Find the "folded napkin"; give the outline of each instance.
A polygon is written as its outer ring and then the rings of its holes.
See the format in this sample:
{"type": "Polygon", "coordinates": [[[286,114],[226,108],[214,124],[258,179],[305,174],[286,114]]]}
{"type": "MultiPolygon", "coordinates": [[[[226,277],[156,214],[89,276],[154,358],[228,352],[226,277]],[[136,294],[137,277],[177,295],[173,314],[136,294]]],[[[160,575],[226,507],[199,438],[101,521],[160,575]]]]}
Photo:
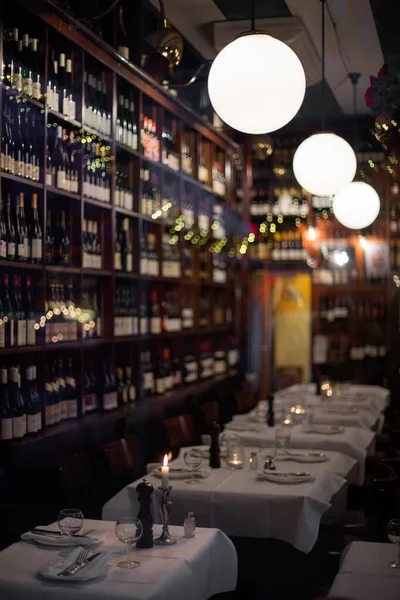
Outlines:
{"type": "Polygon", "coordinates": [[[265,480],[270,481],[275,483],[288,484],[293,484],[297,483],[310,482],[316,479],[309,473],[293,472],[271,471],[261,471],[257,473],[257,480],[265,480]]]}
{"type": "Polygon", "coordinates": [[[344,432],[344,428],[340,426],[331,426],[317,425],[315,426],[305,427],[303,431],[306,433],[310,433],[329,434],[327,435],[343,433],[344,432]]]}
{"type": "Polygon", "coordinates": [[[237,431],[253,431],[257,432],[261,431],[266,427],[264,425],[256,424],[251,422],[233,421],[229,423],[224,427],[228,430],[237,431]]]}
{"type": "Polygon", "coordinates": [[[277,461],[290,461],[302,463],[314,463],[325,462],[329,460],[329,457],[325,454],[321,452],[303,452],[305,453],[297,452],[291,452],[286,454],[277,455],[274,460],[277,461]]]}
{"type": "MultiPolygon", "coordinates": [[[[187,467],[176,467],[170,466],[169,471],[169,479],[187,479],[191,477],[198,478],[206,478],[210,475],[210,470],[206,468],[200,469],[194,471],[190,471],[187,467]]],[[[152,471],[152,475],[161,478],[161,468],[160,466],[152,471]]]]}
{"type": "Polygon", "coordinates": [[[40,526],[40,529],[49,530],[49,535],[40,534],[30,531],[22,534],[21,539],[25,541],[33,541],[42,545],[62,547],[65,546],[78,546],[90,547],[101,542],[105,537],[107,533],[105,529],[94,529],[87,537],[71,536],[73,537],[65,536],[51,535],[51,531],[56,531],[56,527],[54,524],[50,526],[40,526]]]}
{"type": "MultiPolygon", "coordinates": [[[[38,569],[38,574],[43,578],[70,583],[71,582],[83,581],[99,577],[107,573],[107,564],[112,554],[110,551],[106,552],[102,552],[95,558],[73,575],[65,577],[58,576],[59,573],[70,566],[78,556],[82,549],[82,547],[77,547],[65,557],[59,556],[57,560],[43,566],[38,569]]],[[[89,553],[87,558],[88,558],[97,553],[94,551],[89,553]]]]}

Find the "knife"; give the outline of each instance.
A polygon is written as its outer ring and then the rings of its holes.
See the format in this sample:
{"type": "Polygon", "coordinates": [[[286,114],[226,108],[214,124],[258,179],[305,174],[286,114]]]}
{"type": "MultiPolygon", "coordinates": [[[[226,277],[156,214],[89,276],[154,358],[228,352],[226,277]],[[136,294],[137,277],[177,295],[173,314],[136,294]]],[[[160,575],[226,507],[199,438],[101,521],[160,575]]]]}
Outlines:
{"type": "MultiPolygon", "coordinates": [[[[40,535],[44,535],[54,537],[66,537],[61,532],[38,528],[34,528],[34,529],[29,532],[31,533],[40,535]]],[[[89,530],[83,534],[77,534],[70,537],[81,538],[85,538],[91,533],[95,530],[93,529],[89,530]]]]}
{"type": "Polygon", "coordinates": [[[73,576],[84,568],[92,561],[100,555],[103,553],[101,552],[97,552],[85,560],[83,563],[72,569],[65,575],[66,577],[73,576]]]}

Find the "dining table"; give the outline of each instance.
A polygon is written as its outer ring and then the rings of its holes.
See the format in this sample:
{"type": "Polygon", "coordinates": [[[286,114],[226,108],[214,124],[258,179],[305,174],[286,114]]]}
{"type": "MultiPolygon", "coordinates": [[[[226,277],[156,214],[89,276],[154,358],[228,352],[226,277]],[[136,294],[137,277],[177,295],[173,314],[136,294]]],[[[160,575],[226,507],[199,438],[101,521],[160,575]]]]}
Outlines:
{"type": "MultiPolygon", "coordinates": [[[[249,468],[249,457],[256,449],[245,448],[243,469],[231,469],[222,459],[220,468],[208,469],[208,448],[203,446],[202,451],[204,457],[202,473],[195,484],[189,484],[183,457],[188,448],[181,449],[179,457],[170,464],[172,510],[170,516],[170,523],[181,524],[188,511],[194,512],[197,523],[204,527],[216,527],[228,535],[252,538],[273,538],[285,541],[304,553],[310,552],[317,539],[321,519],[331,522],[342,517],[346,507],[347,489],[347,476],[356,465],[356,461],[350,457],[331,452],[327,452],[322,462],[302,463],[276,459],[276,469],[279,474],[304,474],[309,476],[296,482],[277,480],[265,473],[262,451],[258,457],[259,463],[257,471],[249,468]]],[[[104,505],[102,515],[104,519],[116,519],[124,514],[137,515],[139,508],[136,488],[141,480],[137,480],[127,486],[104,505]]],[[[146,478],[153,485],[152,504],[153,519],[159,521],[160,484],[159,469],[155,464],[149,466],[146,478]]]]}
{"type": "MultiPolygon", "coordinates": [[[[216,594],[232,591],[236,588],[237,576],[237,555],[234,545],[224,533],[217,529],[196,528],[195,537],[185,538],[182,526],[173,526],[169,529],[176,540],[176,545],[166,546],[156,545],[148,549],[134,548],[131,553],[133,560],[140,562],[140,567],[132,569],[121,569],[116,564],[125,558],[126,546],[117,540],[115,533],[115,522],[105,521],[85,520],[84,528],[94,530],[90,535],[95,542],[90,548],[90,556],[100,553],[90,565],[99,560],[98,568],[85,571],[87,567],[68,577],[60,577],[58,569],[71,562],[72,552],[55,537],[36,536],[37,540],[28,539],[20,541],[0,552],[0,598],[7,600],[90,600],[206,600],[216,594]]],[[[75,537],[73,552],[78,553],[81,540],[75,537]]],[[[161,534],[161,526],[154,525],[153,532],[156,537],[161,534]]],[[[57,530],[57,522],[47,528],[52,531],[57,530]]]]}
{"type": "MultiPolygon", "coordinates": [[[[350,456],[358,462],[358,482],[361,486],[364,480],[366,455],[374,455],[376,435],[372,430],[355,427],[338,427],[319,425],[309,427],[304,424],[299,424],[294,426],[284,425],[284,427],[290,427],[290,440],[287,446],[291,449],[329,450],[350,456]]],[[[283,425],[269,426],[262,423],[254,423],[233,420],[225,425],[224,432],[231,432],[237,434],[244,446],[269,447],[274,444],[277,428],[283,425]]],[[[205,435],[202,439],[203,443],[209,443],[209,436],[205,435]]]]}
{"type": "Polygon", "coordinates": [[[394,544],[387,543],[361,542],[357,541],[350,544],[343,553],[339,572],[336,577],[330,590],[328,596],[333,597],[345,597],[354,600],[400,600],[400,568],[390,568],[389,563],[398,559],[399,555],[399,547],[394,544]]]}

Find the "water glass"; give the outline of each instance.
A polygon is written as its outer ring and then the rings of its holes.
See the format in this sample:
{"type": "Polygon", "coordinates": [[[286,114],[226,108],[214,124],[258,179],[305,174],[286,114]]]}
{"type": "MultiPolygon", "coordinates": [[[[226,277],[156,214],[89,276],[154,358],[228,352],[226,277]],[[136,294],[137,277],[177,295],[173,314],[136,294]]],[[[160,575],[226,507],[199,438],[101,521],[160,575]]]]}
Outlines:
{"type": "Polygon", "coordinates": [[[140,566],[140,562],[131,560],[130,557],[130,551],[131,545],[137,542],[141,538],[143,531],[143,527],[141,522],[139,519],[131,517],[125,517],[117,521],[115,529],[116,536],[119,540],[127,545],[126,560],[118,563],[117,566],[124,569],[132,569],[140,566]]]}
{"type": "Polygon", "coordinates": [[[80,532],[83,526],[84,522],[84,517],[82,511],[78,509],[64,509],[59,512],[58,519],[57,523],[60,530],[63,535],[70,537],[70,542],[72,542],[72,537],[80,532]]]}
{"type": "Polygon", "coordinates": [[[281,450],[285,452],[291,438],[291,427],[286,425],[282,425],[277,427],[275,431],[275,440],[277,451],[281,450]]]}
{"type": "Polygon", "coordinates": [[[399,546],[399,550],[398,559],[394,561],[389,563],[389,566],[393,568],[400,568],[400,518],[396,518],[391,520],[388,525],[387,533],[389,538],[391,542],[396,544],[399,546]]]}
{"type": "Polygon", "coordinates": [[[202,458],[190,450],[185,452],[184,457],[184,461],[189,470],[191,475],[190,479],[185,482],[188,484],[197,484],[201,482],[196,478],[196,471],[201,467],[203,462],[202,458]]]}

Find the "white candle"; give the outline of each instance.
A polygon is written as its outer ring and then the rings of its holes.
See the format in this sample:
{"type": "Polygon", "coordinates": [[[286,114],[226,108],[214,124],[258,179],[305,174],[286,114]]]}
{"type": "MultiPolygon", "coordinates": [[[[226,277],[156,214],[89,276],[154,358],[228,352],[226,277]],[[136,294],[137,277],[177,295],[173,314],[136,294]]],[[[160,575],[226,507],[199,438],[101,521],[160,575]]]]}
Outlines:
{"type": "Polygon", "coordinates": [[[161,472],[162,478],[161,476],[162,482],[162,488],[164,489],[168,488],[169,484],[169,474],[168,457],[169,456],[165,455],[163,460],[163,464],[161,468],[161,472]]]}

